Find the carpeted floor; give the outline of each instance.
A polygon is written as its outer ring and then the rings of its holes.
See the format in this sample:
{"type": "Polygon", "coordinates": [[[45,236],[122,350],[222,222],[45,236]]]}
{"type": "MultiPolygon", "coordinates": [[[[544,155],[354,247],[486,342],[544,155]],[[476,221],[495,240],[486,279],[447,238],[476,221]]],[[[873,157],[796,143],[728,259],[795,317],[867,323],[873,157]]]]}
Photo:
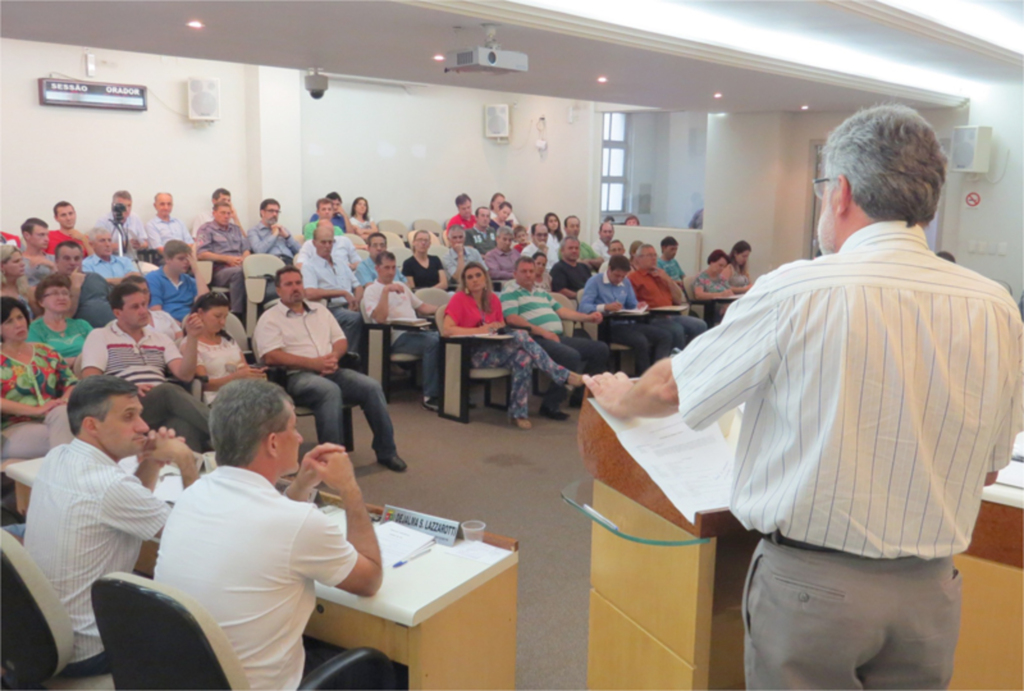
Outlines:
{"type": "MultiPolygon", "coordinates": [[[[590,539],[589,523],[559,498],[562,487],[587,475],[580,461],[576,439],[576,409],[568,421],[556,422],[535,416],[539,398],[531,398],[533,430],[523,432],[509,425],[504,412],[480,406],[471,412],[471,423],[466,425],[442,419],[420,407],[418,391],[398,388],[390,404],[399,453],[409,464],[408,472],[398,475],[376,464],[370,444],[372,437],[360,411],[354,415],[356,446],[352,459],[367,503],[388,503],[461,521],[483,519],[489,531],[520,540],[518,618],[517,687],[524,689],[586,688],[586,674],[590,539]]],[[[311,418],[300,419],[299,428],[307,442],[302,450],[310,449],[316,437],[311,418]]],[[[477,403],[482,403],[482,390],[473,396],[477,403]]]]}

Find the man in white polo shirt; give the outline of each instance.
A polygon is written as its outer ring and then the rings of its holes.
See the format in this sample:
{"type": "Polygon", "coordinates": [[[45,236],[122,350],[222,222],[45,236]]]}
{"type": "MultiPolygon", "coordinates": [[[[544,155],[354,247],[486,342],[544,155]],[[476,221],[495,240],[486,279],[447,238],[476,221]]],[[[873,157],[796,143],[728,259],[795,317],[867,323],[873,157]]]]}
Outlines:
{"type": "Polygon", "coordinates": [[[374,435],[373,446],[378,463],[396,472],[403,472],[407,466],[397,453],[393,427],[382,388],[377,381],[354,370],[339,368],[338,361],[348,350],[348,341],[338,323],[323,305],[307,302],[301,272],[297,268],[285,266],[277,271],[274,281],[281,301],[263,313],[258,322],[254,335],[254,350],[258,351],[267,365],[287,367],[288,373],[285,388],[298,404],[313,409],[319,442],[343,445],[343,400],[361,406],[374,435]]]}
{"type": "Polygon", "coordinates": [[[166,432],[152,432],[141,416],[142,408],[135,385],[117,377],[96,376],[82,381],[74,388],[68,402],[68,421],[76,440],[49,451],[34,482],[25,535],[25,547],[57,593],[73,624],[74,646],[70,662],[60,676],[81,677],[109,673],[109,666],[91,606],[90,586],[101,577],[114,571],[131,571],[138,558],[142,541],[153,538],[163,527],[171,507],[153,495],[161,467],[170,461],[179,467],[184,487],[189,487],[197,477],[196,457],[178,440],[166,432]],[[125,472],[116,461],[138,454],[140,463],[133,476],[125,472]]]}
{"type": "MultiPolygon", "coordinates": [[[[351,270],[355,271],[362,260],[353,243],[346,235],[335,235],[331,253],[335,263],[348,265],[351,270]]],[[[301,269],[303,264],[317,254],[317,249],[312,239],[304,242],[294,260],[294,265],[301,269]]],[[[323,227],[335,228],[328,219],[321,219],[327,222],[323,227]]],[[[319,220],[317,227],[321,226],[319,220]]]]}
{"type": "Polygon", "coordinates": [[[225,631],[253,689],[296,689],[303,675],[304,652],[301,635],[315,605],[315,581],[366,597],[376,593],[382,582],[381,558],[377,540],[348,456],[343,447],[322,443],[297,462],[302,437],[297,430],[293,403],[281,388],[266,381],[248,380],[233,382],[220,390],[211,414],[211,427],[219,466],[180,497],[162,535],[154,578],[196,597],[225,631]],[[346,533],[307,500],[321,481],[339,493],[346,511],[346,533]],[[280,477],[299,471],[283,495],[274,488],[280,477]]]}
{"type": "Polygon", "coordinates": [[[197,314],[190,315],[185,321],[185,337],[180,351],[171,339],[153,329],[148,308],[149,292],[141,286],[133,282],[119,284],[112,289],[109,298],[115,320],[106,326],[92,331],[86,339],[81,356],[82,378],[103,374],[118,376],[137,385],[143,404],[143,418],[151,428],[164,426],[174,429],[195,452],[209,451],[208,407],[185,391],[181,386],[168,382],[165,370],[186,384],[194,378],[198,346],[197,335],[202,325],[197,314]]]}
{"type": "MultiPolygon", "coordinates": [[[[414,320],[422,316],[434,315],[438,307],[423,302],[403,283],[396,282],[397,265],[395,254],[383,249],[375,258],[377,280],[367,286],[364,295],[364,308],[372,323],[385,323],[390,319],[414,320]]],[[[441,351],[439,334],[435,331],[393,331],[392,352],[419,355],[423,356],[423,375],[424,407],[433,411],[438,411],[441,391],[440,366],[441,351]]]]}

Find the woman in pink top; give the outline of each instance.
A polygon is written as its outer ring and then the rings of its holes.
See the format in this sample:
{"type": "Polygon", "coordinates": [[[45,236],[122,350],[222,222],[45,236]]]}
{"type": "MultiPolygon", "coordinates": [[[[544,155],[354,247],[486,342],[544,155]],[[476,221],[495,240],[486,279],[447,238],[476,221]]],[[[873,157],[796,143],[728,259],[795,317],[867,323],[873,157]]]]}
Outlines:
{"type": "MultiPolygon", "coordinates": [[[[507,368],[511,370],[511,387],[509,405],[509,416],[520,429],[530,429],[532,425],[528,419],[528,400],[532,378],[530,373],[534,367],[549,375],[555,383],[575,387],[582,384],[581,376],[558,365],[523,330],[513,330],[511,339],[475,346],[472,356],[472,368],[507,368]]],[[[452,298],[446,307],[443,329],[445,335],[490,335],[505,327],[500,300],[491,290],[491,281],[484,267],[477,262],[469,262],[464,269],[462,287],[452,298]]]]}

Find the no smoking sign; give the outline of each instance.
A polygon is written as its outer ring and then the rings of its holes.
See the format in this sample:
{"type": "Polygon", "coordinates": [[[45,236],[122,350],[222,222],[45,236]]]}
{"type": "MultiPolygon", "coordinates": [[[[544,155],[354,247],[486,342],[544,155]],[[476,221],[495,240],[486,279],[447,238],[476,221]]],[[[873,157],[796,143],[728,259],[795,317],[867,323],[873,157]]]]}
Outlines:
{"type": "Polygon", "coordinates": [[[974,208],[979,206],[981,202],[981,197],[979,193],[975,192],[971,192],[966,196],[965,201],[966,205],[970,208],[974,208]]]}

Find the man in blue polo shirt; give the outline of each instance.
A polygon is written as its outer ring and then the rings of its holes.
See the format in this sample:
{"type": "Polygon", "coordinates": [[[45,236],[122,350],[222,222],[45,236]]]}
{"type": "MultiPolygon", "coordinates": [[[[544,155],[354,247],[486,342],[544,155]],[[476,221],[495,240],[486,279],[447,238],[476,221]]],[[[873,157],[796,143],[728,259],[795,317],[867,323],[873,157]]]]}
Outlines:
{"type": "Polygon", "coordinates": [[[137,273],[137,268],[134,262],[127,256],[113,254],[114,244],[111,233],[108,229],[101,227],[95,227],[88,233],[94,253],[85,259],[82,263],[82,271],[101,275],[109,283],[113,285],[120,283],[121,279],[131,273],[137,273]]]}
{"type": "MultiPolygon", "coordinates": [[[[378,274],[375,262],[378,255],[382,252],[387,250],[387,238],[381,233],[373,233],[368,238],[368,257],[361,262],[355,271],[355,275],[360,284],[364,286],[368,286],[378,279],[378,274]]],[[[399,269],[394,278],[394,282],[405,284],[406,280],[399,269]]]]}
{"type": "Polygon", "coordinates": [[[195,278],[187,273],[195,260],[192,249],[186,243],[176,240],[169,240],[163,248],[164,264],[162,268],[147,274],[146,279],[149,288],[151,299],[149,306],[151,310],[163,310],[180,322],[188,315],[196,299],[208,292],[208,284],[197,271],[195,278]]]}

